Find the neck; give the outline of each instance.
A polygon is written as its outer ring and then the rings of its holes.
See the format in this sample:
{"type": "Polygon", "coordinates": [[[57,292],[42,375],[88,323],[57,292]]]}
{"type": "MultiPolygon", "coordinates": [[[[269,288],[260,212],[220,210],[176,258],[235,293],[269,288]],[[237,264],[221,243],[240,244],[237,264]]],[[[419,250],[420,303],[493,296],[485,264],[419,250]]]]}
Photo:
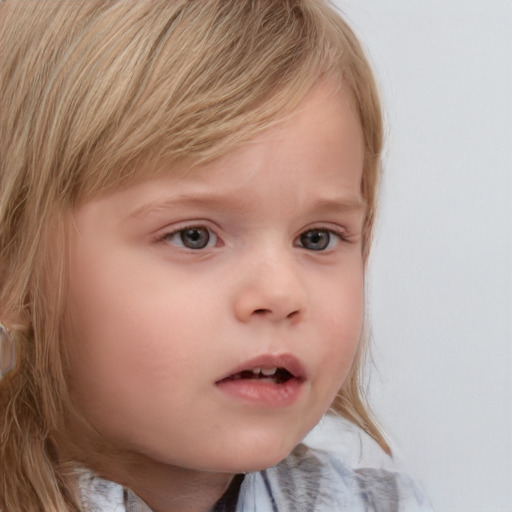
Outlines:
{"type": "Polygon", "coordinates": [[[175,470],[169,468],[157,474],[132,474],[126,477],[124,485],[128,487],[143,500],[147,503],[153,512],[208,512],[226,491],[232,479],[232,475],[208,473],[187,472],[181,469],[175,470]]]}
{"type": "Polygon", "coordinates": [[[75,424],[72,432],[82,432],[81,443],[76,442],[76,436],[63,435],[59,439],[59,453],[61,462],[72,460],[82,463],[101,477],[124,486],[132,491],[148,505],[153,512],[209,512],[227,490],[234,476],[228,473],[218,473],[193,470],[164,463],[137,452],[116,448],[99,437],[88,428],[79,429],[75,424]]]}
{"type": "Polygon", "coordinates": [[[106,479],[119,483],[130,489],[150,507],[153,512],[208,512],[226,491],[233,477],[231,474],[200,472],[146,460],[142,464],[140,460],[136,463],[116,464],[115,468],[110,464],[106,467],[91,468],[106,479]]]}
{"type": "Polygon", "coordinates": [[[215,504],[227,490],[234,476],[234,474],[196,471],[159,462],[140,454],[122,453],[116,450],[116,453],[94,451],[95,455],[102,452],[102,456],[89,457],[83,453],[61,453],[61,461],[74,460],[83,464],[102,478],[120,484],[129,489],[145,502],[153,512],[209,512],[215,504]]]}

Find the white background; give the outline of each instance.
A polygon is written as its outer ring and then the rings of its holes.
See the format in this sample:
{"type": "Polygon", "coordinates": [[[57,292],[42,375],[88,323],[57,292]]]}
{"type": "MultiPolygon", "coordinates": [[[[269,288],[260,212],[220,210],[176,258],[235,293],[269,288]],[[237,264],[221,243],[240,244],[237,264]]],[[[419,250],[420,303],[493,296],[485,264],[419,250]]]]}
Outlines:
{"type": "Polygon", "coordinates": [[[388,127],[385,174],[378,235],[371,265],[369,299],[373,328],[374,362],[370,398],[392,440],[399,461],[422,483],[438,512],[512,512],[512,104],[512,1],[504,0],[338,0],[334,3],[341,9],[362,40],[375,67],[383,95],[388,127]]]}

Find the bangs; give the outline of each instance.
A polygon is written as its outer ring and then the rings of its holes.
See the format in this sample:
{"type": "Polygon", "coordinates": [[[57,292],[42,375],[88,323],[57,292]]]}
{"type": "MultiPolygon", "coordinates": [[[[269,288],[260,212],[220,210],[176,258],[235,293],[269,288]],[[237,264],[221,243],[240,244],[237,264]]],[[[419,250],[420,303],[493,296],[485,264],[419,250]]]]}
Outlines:
{"type": "MultiPolygon", "coordinates": [[[[53,16],[62,19],[59,35],[44,31],[45,44],[38,47],[41,54],[34,56],[47,62],[32,78],[32,89],[26,92],[38,106],[30,110],[20,105],[20,112],[36,116],[27,123],[34,132],[26,139],[31,141],[31,152],[38,155],[38,173],[35,177],[48,192],[57,185],[60,198],[74,204],[109,189],[123,186],[148,174],[156,162],[164,162],[167,169],[180,162],[203,163],[222,155],[270,126],[295,108],[317,82],[332,74],[355,100],[361,118],[370,118],[359,108],[362,77],[352,76],[365,62],[355,37],[343,21],[322,3],[296,0],[224,1],[128,1],[119,2],[32,2],[31,25],[45,27],[53,16]]],[[[372,78],[368,68],[363,79],[372,78]]],[[[28,50],[16,47],[15,53],[28,50]]]]}

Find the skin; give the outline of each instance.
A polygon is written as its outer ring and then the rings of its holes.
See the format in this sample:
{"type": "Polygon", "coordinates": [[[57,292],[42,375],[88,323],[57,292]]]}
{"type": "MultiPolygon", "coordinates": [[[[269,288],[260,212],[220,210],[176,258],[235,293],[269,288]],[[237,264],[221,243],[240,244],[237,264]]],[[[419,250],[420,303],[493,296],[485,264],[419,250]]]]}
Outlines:
{"type": "MultiPolygon", "coordinates": [[[[71,266],[67,316],[71,391],[77,407],[113,448],[103,456],[108,463],[90,459],[88,464],[108,478],[130,487],[156,512],[206,512],[226,489],[234,473],[262,470],[282,460],[321,419],[350,370],[362,331],[364,270],[361,252],[361,233],[365,210],[360,188],[363,165],[363,142],[360,124],[345,94],[325,84],[316,88],[292,115],[227,155],[185,175],[179,168],[87,202],[75,212],[71,240],[71,266]],[[283,407],[271,407],[226,395],[216,383],[242,363],[257,356],[290,354],[302,363],[307,376],[294,403],[283,407]],[[192,226],[210,234],[210,240],[204,249],[185,248],[179,230],[192,226]],[[330,242],[324,250],[313,250],[304,240],[303,233],[326,234],[330,242]]],[[[85,455],[90,447],[82,446],[85,455]]]]}

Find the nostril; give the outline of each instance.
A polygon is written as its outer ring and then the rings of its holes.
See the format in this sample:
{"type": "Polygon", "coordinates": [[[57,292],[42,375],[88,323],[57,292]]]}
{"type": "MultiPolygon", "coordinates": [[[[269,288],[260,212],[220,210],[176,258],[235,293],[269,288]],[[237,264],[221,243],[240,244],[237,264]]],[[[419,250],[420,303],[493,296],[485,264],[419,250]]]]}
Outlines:
{"type": "MultiPolygon", "coordinates": [[[[260,309],[255,309],[253,312],[254,315],[261,316],[272,315],[273,311],[271,309],[259,308],[260,309]]],[[[289,319],[293,319],[299,315],[299,311],[295,310],[284,316],[289,319]]]]}

